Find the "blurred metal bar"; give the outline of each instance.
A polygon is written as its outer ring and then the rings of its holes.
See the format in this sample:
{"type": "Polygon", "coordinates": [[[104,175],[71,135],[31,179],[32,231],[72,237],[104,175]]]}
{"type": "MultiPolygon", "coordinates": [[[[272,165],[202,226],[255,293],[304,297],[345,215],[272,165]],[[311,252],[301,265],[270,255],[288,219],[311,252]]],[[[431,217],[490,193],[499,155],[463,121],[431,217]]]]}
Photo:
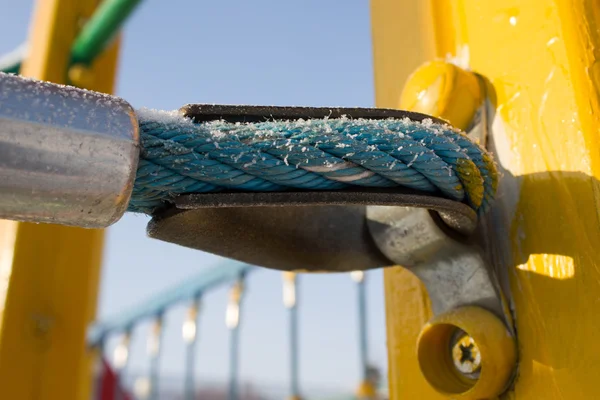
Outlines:
{"type": "Polygon", "coordinates": [[[182,332],[183,338],[186,344],[185,384],[184,392],[185,400],[195,400],[195,369],[196,351],[198,339],[198,329],[200,321],[200,317],[201,295],[198,295],[194,300],[188,311],[187,316],[182,328],[182,332]]]}
{"type": "Polygon", "coordinates": [[[354,271],[350,274],[353,281],[356,282],[357,292],[357,310],[358,332],[359,356],[361,372],[361,381],[357,390],[357,398],[361,400],[368,400],[375,399],[377,390],[371,376],[371,368],[369,364],[368,337],[367,303],[366,292],[366,271],[354,271]]]}
{"type": "Polygon", "coordinates": [[[290,389],[289,400],[300,400],[299,373],[299,356],[298,323],[298,277],[296,273],[292,272],[283,272],[283,301],[284,305],[289,311],[289,340],[290,362],[290,389]]]}
{"type": "Polygon", "coordinates": [[[122,400],[124,391],[123,386],[123,376],[129,363],[130,357],[131,330],[129,328],[122,336],[120,342],[115,349],[113,353],[113,362],[115,373],[116,381],[114,389],[114,400],[122,400]]]}
{"type": "Polygon", "coordinates": [[[295,305],[289,309],[290,327],[290,355],[291,357],[290,362],[291,384],[290,390],[292,399],[298,399],[300,395],[299,380],[299,354],[298,331],[298,314],[297,305],[295,305]]]}
{"type": "Polygon", "coordinates": [[[230,372],[229,381],[228,400],[238,400],[238,387],[239,383],[238,370],[238,363],[239,331],[239,327],[236,327],[230,330],[230,372]]]}
{"type": "Polygon", "coordinates": [[[162,346],[163,324],[163,316],[161,315],[157,316],[151,328],[148,345],[148,351],[150,358],[150,371],[149,375],[150,387],[150,400],[158,400],[159,398],[160,382],[159,365],[162,346]]]}
{"type": "Polygon", "coordinates": [[[368,381],[368,369],[369,365],[368,354],[368,334],[367,325],[368,323],[367,318],[366,295],[366,274],[362,271],[357,271],[352,273],[357,284],[357,300],[358,322],[359,344],[360,363],[362,370],[362,377],[363,381],[368,381]]]}
{"type": "Polygon", "coordinates": [[[239,400],[239,394],[239,333],[242,301],[244,296],[244,282],[245,274],[238,275],[238,279],[231,289],[229,302],[226,313],[226,325],[230,330],[230,368],[228,398],[230,400],[239,400]]]}
{"type": "Polygon", "coordinates": [[[199,274],[195,277],[188,279],[180,285],[175,286],[157,295],[133,308],[115,316],[98,322],[92,326],[88,332],[88,344],[92,346],[98,343],[106,335],[111,332],[125,331],[128,327],[141,320],[154,317],[173,305],[180,302],[187,301],[196,297],[198,293],[203,293],[219,285],[239,279],[240,274],[246,274],[257,268],[251,265],[234,263],[230,261],[226,261],[219,266],[210,269],[199,274]]]}

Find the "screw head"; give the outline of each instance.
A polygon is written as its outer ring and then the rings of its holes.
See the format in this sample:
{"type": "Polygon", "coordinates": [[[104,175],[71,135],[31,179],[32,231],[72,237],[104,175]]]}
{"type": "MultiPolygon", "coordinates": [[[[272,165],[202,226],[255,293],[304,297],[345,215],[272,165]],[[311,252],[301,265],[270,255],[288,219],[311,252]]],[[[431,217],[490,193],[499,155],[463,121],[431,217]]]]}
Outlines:
{"type": "Polygon", "coordinates": [[[479,348],[473,338],[460,329],[454,336],[451,342],[451,355],[455,367],[460,373],[469,378],[474,379],[478,379],[481,369],[481,354],[479,348]]]}
{"type": "Polygon", "coordinates": [[[517,360],[515,338],[511,335],[503,321],[494,314],[478,306],[461,306],[434,316],[422,329],[417,342],[417,356],[420,368],[424,377],[435,390],[447,398],[466,400],[485,399],[496,399],[505,391],[513,375],[517,360]]]}

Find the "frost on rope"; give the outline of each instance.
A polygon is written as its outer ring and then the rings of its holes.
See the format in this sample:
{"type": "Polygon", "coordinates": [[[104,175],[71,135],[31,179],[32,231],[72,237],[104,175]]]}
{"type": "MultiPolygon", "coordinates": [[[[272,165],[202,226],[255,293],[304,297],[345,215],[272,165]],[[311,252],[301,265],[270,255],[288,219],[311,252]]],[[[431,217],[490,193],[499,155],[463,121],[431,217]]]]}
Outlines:
{"type": "MultiPolygon", "coordinates": [[[[288,129],[293,129],[307,132],[317,128],[325,133],[329,133],[333,131],[331,127],[339,123],[345,123],[351,126],[360,126],[373,125],[377,127],[382,123],[381,127],[387,134],[391,134],[400,138],[404,138],[404,133],[390,130],[385,126],[385,122],[403,123],[406,128],[425,128],[435,134],[443,134],[444,130],[460,131],[448,125],[435,124],[432,119],[427,118],[420,122],[411,120],[406,117],[401,120],[396,119],[378,120],[359,118],[355,119],[343,116],[339,118],[309,119],[300,119],[284,121],[267,121],[259,123],[232,123],[222,120],[206,122],[201,124],[209,130],[215,139],[222,139],[236,134],[243,131],[244,133],[253,132],[259,137],[266,138],[283,137],[281,127],[274,129],[268,124],[281,125],[288,129]]],[[[168,125],[174,124],[184,126],[195,125],[192,120],[184,116],[177,110],[169,111],[144,108],[136,109],[136,114],[140,122],[150,122],[168,125]]],[[[366,151],[376,151],[378,147],[370,145],[366,151]]],[[[338,144],[339,147],[345,147],[345,144],[338,144]]],[[[353,138],[358,135],[348,135],[353,138]]]]}
{"type": "MultiPolygon", "coordinates": [[[[473,190],[480,191],[486,177],[480,176],[477,168],[481,169],[484,150],[471,142],[461,131],[427,118],[421,122],[404,119],[325,118],[321,119],[271,120],[250,123],[230,122],[219,120],[197,123],[175,111],[139,109],[137,115],[149,146],[151,146],[149,162],[162,164],[166,169],[161,170],[163,180],[153,185],[184,176],[201,181],[213,183],[224,188],[251,191],[274,191],[287,189],[333,190],[351,186],[376,187],[405,186],[424,191],[440,193],[446,197],[461,201],[464,199],[463,185],[467,183],[469,194],[473,190]],[[194,168],[184,168],[189,162],[194,168]],[[458,164],[469,168],[457,169],[458,164]]],[[[180,188],[176,191],[169,185],[172,194],[186,192],[180,188]]],[[[487,190],[490,201],[494,190],[487,190]]],[[[488,180],[485,186],[493,187],[488,180]]],[[[473,208],[480,208],[477,201],[473,208]]]]}

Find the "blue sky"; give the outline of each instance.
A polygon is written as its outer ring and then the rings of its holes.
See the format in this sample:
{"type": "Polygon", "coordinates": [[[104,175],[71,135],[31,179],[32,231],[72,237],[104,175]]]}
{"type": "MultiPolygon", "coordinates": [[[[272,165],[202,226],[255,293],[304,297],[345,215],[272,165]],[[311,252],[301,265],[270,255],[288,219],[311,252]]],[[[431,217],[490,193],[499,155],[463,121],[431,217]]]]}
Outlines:
{"type": "MultiPolygon", "coordinates": [[[[203,103],[329,106],[374,106],[368,0],[307,0],[294,2],[273,0],[236,1],[146,0],[126,25],[118,73],[117,94],[137,107],[175,109],[187,103],[203,103]]],[[[359,378],[356,325],[355,288],[348,275],[319,275],[301,277],[301,380],[306,387],[326,387],[353,390],[359,378]]],[[[218,257],[145,238],[146,216],[127,215],[108,231],[99,303],[99,318],[111,315],[136,304],[218,262],[218,257]]],[[[278,272],[260,271],[249,278],[242,336],[241,372],[243,380],[279,385],[287,383],[286,313],[281,304],[281,276],[278,272]]],[[[227,370],[227,332],[224,325],[226,291],[224,287],[207,296],[204,304],[198,356],[198,374],[209,380],[224,380],[227,370]]],[[[381,271],[370,273],[368,290],[371,360],[385,370],[386,360],[384,307],[381,271]]],[[[29,1],[0,0],[0,54],[10,51],[26,38],[32,5],[29,1]]],[[[183,344],[180,339],[183,308],[179,307],[168,313],[162,371],[167,375],[179,375],[183,370],[183,344]]],[[[132,357],[133,369],[146,369],[144,353],[147,323],[136,331],[132,357]]]]}

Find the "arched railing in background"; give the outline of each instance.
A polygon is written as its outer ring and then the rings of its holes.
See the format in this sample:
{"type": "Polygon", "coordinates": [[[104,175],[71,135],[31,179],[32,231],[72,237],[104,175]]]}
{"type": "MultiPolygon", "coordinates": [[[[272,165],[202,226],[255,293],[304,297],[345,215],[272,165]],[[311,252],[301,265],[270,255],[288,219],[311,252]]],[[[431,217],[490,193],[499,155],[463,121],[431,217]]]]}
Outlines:
{"type": "MultiPolygon", "coordinates": [[[[131,338],[134,328],[142,322],[150,320],[152,324],[147,340],[146,348],[149,359],[149,367],[148,378],[139,382],[137,391],[142,399],[159,400],[159,369],[164,327],[164,316],[168,309],[183,303],[189,304],[182,326],[182,336],[185,346],[185,367],[183,392],[185,400],[195,400],[196,390],[195,356],[198,339],[198,330],[200,315],[200,303],[205,294],[223,285],[231,285],[230,293],[225,315],[225,324],[229,331],[229,374],[227,400],[239,400],[239,371],[238,367],[240,330],[244,297],[244,282],[248,274],[261,269],[250,265],[231,263],[226,265],[215,267],[171,288],[128,311],[96,323],[89,329],[88,344],[106,354],[106,340],[117,335],[121,335],[112,355],[112,366],[115,376],[114,392],[108,397],[102,383],[108,381],[101,376],[95,391],[95,400],[126,400],[120,388],[124,383],[122,378],[126,373],[129,361],[131,338]]],[[[290,272],[283,272],[283,305],[288,311],[289,324],[290,374],[289,400],[302,400],[299,380],[298,299],[298,274],[290,272]]],[[[376,384],[372,379],[368,360],[365,273],[357,271],[350,274],[357,285],[358,328],[361,380],[357,393],[357,398],[367,400],[376,398],[376,384]]],[[[104,374],[110,372],[105,369],[104,374]]]]}

